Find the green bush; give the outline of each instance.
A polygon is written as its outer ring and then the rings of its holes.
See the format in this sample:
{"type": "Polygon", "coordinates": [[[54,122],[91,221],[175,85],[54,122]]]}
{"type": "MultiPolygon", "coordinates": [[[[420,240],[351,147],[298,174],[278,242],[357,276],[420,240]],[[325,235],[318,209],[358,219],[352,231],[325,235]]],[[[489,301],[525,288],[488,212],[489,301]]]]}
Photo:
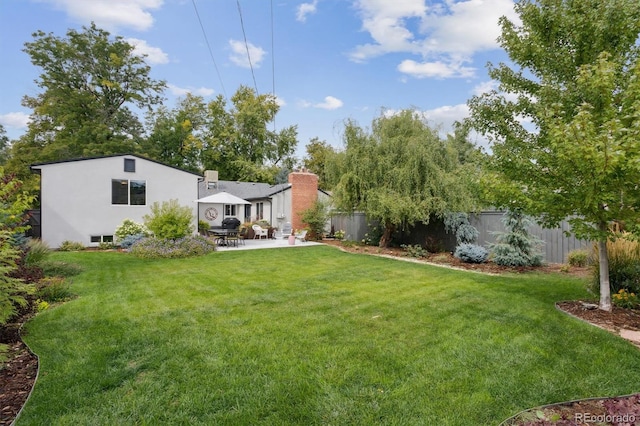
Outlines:
{"type": "Polygon", "coordinates": [[[529,234],[528,228],[532,225],[532,221],[520,211],[510,210],[505,213],[502,221],[507,232],[497,233],[496,243],[490,245],[489,248],[492,254],[492,258],[493,262],[499,265],[504,266],[518,267],[523,266],[540,266],[542,263],[542,255],[537,251],[539,246],[542,242],[535,237],[529,234]]]}
{"type": "Polygon", "coordinates": [[[428,256],[429,252],[421,246],[417,244],[415,245],[404,245],[404,244],[400,246],[406,251],[406,255],[410,257],[418,258],[422,258],[428,256]]]}
{"type": "Polygon", "coordinates": [[[38,282],[36,286],[36,296],[40,299],[50,303],[55,302],[59,302],[68,300],[72,298],[73,294],[70,289],[70,287],[65,278],[61,277],[45,277],[38,282]]]}
{"type": "Polygon", "coordinates": [[[27,266],[40,266],[44,262],[51,252],[51,250],[47,244],[38,239],[30,239],[26,245],[26,252],[24,261],[27,266]]]}
{"type": "Polygon", "coordinates": [[[140,234],[147,236],[149,235],[149,230],[142,224],[136,222],[130,219],[125,219],[115,230],[114,234],[118,242],[124,239],[128,236],[140,234]]]}
{"type": "Polygon", "coordinates": [[[572,250],[568,255],[567,261],[569,265],[577,267],[584,267],[587,265],[589,258],[589,252],[586,250],[572,250]]]}
{"type": "Polygon", "coordinates": [[[85,247],[82,243],[65,240],[61,244],[58,249],[60,251],[81,251],[85,249],[85,247]]]}
{"type": "MultiPolygon", "coordinates": [[[[634,240],[632,234],[624,233],[618,236],[615,240],[607,242],[607,249],[609,264],[609,275],[611,294],[617,293],[623,289],[636,294],[640,294],[640,242],[634,240]]],[[[590,288],[595,294],[599,294],[599,254],[596,248],[592,262],[592,278],[590,288]]]]}
{"type": "Polygon", "coordinates": [[[312,238],[319,240],[323,237],[325,227],[329,218],[327,203],[317,200],[310,208],[302,212],[301,219],[307,225],[312,238]]]}
{"type": "Polygon", "coordinates": [[[634,309],[640,305],[640,299],[634,292],[629,292],[624,289],[622,289],[615,293],[611,296],[613,304],[620,307],[628,309],[634,309]]]}
{"type": "Polygon", "coordinates": [[[151,214],[144,216],[145,226],[153,233],[156,238],[163,239],[178,239],[184,237],[192,232],[193,228],[191,223],[193,218],[193,209],[187,206],[180,206],[177,200],[172,200],[160,203],[155,202],[150,206],[151,214]]]}

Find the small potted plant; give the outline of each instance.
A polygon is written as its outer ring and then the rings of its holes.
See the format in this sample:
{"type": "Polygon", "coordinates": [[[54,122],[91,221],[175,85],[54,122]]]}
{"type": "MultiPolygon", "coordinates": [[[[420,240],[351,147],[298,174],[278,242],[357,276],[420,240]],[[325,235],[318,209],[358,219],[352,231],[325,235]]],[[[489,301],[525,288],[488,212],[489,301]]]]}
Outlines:
{"type": "Polygon", "coordinates": [[[295,229],[293,229],[292,228],[291,233],[288,238],[288,244],[291,245],[295,245],[295,229]]]}

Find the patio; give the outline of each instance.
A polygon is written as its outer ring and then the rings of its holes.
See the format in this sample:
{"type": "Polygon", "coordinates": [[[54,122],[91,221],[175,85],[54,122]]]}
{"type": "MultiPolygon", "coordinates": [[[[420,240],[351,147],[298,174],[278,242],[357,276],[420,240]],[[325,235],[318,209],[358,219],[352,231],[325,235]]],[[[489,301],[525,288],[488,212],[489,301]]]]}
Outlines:
{"type": "Polygon", "coordinates": [[[289,245],[287,238],[277,238],[275,239],[246,239],[237,246],[218,246],[216,250],[220,251],[249,250],[256,249],[279,248],[287,248],[304,247],[320,245],[323,243],[311,241],[302,242],[297,239],[295,245],[289,245]]]}

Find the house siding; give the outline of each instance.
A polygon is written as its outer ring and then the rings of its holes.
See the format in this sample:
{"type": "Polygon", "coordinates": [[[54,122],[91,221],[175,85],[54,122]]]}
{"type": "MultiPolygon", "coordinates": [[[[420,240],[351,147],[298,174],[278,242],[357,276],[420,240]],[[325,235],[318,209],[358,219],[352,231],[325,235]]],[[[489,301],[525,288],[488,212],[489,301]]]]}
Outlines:
{"type": "Polygon", "coordinates": [[[38,165],[31,167],[40,170],[41,178],[41,218],[42,240],[55,249],[65,240],[79,242],[86,246],[98,245],[91,242],[91,237],[113,235],[117,226],[126,218],[142,223],[144,216],[150,213],[150,206],[155,202],[160,202],[176,199],[180,205],[186,205],[193,209],[193,225],[196,230],[196,202],[199,176],[139,157],[138,156],[117,156],[38,165]],[[141,180],[146,182],[146,205],[112,205],[112,179],[141,180]],[[135,172],[124,172],[124,158],[136,160],[135,172]]]}

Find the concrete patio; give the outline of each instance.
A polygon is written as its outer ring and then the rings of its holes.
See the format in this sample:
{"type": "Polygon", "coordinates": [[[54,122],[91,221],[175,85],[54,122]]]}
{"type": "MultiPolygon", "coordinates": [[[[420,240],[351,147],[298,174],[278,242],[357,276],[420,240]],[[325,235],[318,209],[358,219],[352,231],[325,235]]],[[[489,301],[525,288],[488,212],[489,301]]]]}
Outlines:
{"type": "Polygon", "coordinates": [[[237,247],[235,246],[218,246],[217,250],[220,251],[249,250],[256,249],[287,248],[306,247],[322,244],[319,242],[311,241],[301,242],[300,240],[296,240],[294,245],[289,245],[288,240],[284,238],[268,239],[249,239],[240,241],[237,247]]]}

